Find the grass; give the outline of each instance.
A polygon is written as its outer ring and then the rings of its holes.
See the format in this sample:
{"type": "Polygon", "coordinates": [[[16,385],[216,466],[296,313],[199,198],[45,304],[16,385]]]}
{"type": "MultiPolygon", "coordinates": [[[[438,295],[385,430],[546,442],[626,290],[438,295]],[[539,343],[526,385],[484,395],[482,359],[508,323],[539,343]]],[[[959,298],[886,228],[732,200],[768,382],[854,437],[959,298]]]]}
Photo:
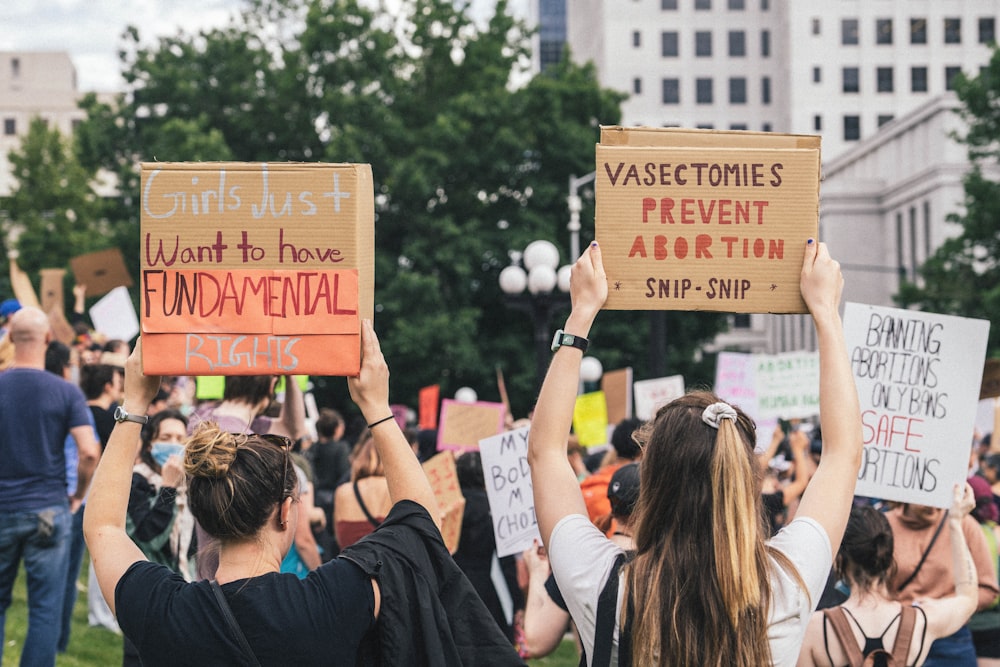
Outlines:
{"type": "MultiPolygon", "coordinates": [[[[122,638],[103,628],[93,628],[88,625],[86,594],[81,592],[77,599],[72,620],[71,638],[67,652],[57,656],[56,667],[113,667],[122,663],[122,638]]],[[[12,605],[7,609],[4,641],[2,667],[18,667],[27,627],[27,606],[25,576],[22,567],[14,587],[12,605]]],[[[564,639],[555,652],[546,657],[527,661],[531,667],[576,667],[579,663],[575,642],[571,639],[564,639]]],[[[86,558],[79,581],[84,587],[87,582],[87,561],[86,558]]]]}
{"type": "MultiPolygon", "coordinates": [[[[71,637],[67,652],[57,656],[56,665],[60,667],[111,667],[122,664],[122,638],[106,629],[90,627],[88,623],[87,602],[86,594],[81,592],[75,604],[72,620],[71,637]]],[[[7,608],[2,667],[18,667],[27,629],[27,602],[25,576],[23,566],[15,583],[11,607],[7,608]]],[[[87,581],[87,558],[78,581],[85,587],[87,581]]]]}

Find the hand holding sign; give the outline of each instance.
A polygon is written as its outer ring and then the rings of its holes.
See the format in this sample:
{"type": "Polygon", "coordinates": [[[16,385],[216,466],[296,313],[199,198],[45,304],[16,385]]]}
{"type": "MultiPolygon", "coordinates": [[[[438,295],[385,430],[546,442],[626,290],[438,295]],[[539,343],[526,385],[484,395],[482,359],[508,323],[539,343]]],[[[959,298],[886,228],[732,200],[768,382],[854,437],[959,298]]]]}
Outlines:
{"type": "Polygon", "coordinates": [[[831,257],[825,243],[817,243],[814,239],[809,239],[803,264],[800,285],[803,297],[814,319],[824,318],[838,312],[844,282],[839,263],[831,257]]]}

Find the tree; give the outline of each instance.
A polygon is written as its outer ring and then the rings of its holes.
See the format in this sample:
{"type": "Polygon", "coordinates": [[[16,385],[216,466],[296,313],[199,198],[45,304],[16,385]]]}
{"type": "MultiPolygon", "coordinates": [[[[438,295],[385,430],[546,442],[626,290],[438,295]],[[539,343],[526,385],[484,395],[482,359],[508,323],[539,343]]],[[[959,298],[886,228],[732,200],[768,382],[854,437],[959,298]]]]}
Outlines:
{"type": "MultiPolygon", "coordinates": [[[[141,160],[210,159],[228,151],[227,158],[244,161],[311,160],[371,163],[376,180],[376,326],[393,369],[393,400],[413,405],[420,387],[439,383],[446,397],[463,385],[473,386],[484,399],[498,400],[494,368],[503,366],[516,415],[524,415],[533,402],[535,385],[531,326],[526,317],[506,307],[497,282],[498,272],[510,262],[506,252],[541,237],[567,247],[565,188],[570,175],[592,172],[599,125],[619,123],[622,94],[599,87],[593,67],[573,65],[569,60],[517,88],[510,83],[529,58],[529,30],[507,13],[507,0],[500,0],[486,27],[476,26],[465,8],[447,0],[405,0],[392,9],[352,0],[253,0],[229,26],[192,35],[180,34],[144,46],[134,28],[125,33],[122,55],[128,94],[117,109],[91,100],[81,140],[84,163],[102,165],[121,174],[123,215],[135,219],[138,188],[134,165],[141,160]],[[172,123],[174,139],[164,142],[172,123]]],[[[643,378],[645,318],[610,312],[595,332],[595,351],[610,369],[629,362],[643,378]]],[[[678,336],[669,350],[683,373],[691,366],[696,345],[719,329],[720,316],[675,314],[678,336]]],[[[341,381],[321,379],[317,383],[343,389],[341,381]]]]}
{"type": "Polygon", "coordinates": [[[988,356],[1000,356],[1000,184],[991,177],[1000,161],[1000,50],[995,48],[989,65],[973,78],[959,76],[954,87],[962,105],[959,112],[967,127],[964,135],[956,135],[956,139],[967,146],[971,168],[964,178],[964,211],[949,215],[948,220],[961,225],[961,232],[943,243],[919,269],[923,284],[905,283],[895,299],[904,307],[916,306],[925,311],[953,314],[991,321],[988,356]]]}

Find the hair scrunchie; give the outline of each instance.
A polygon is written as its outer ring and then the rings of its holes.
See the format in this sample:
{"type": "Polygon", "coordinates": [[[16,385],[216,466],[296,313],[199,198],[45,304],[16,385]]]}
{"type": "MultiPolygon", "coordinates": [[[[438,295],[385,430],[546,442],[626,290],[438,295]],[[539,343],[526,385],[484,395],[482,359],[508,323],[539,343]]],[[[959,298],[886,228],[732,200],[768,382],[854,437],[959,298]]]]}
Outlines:
{"type": "Polygon", "coordinates": [[[720,427],[721,419],[729,419],[735,422],[738,417],[736,410],[730,405],[724,402],[716,402],[706,407],[702,414],[702,421],[716,429],[720,427]]]}

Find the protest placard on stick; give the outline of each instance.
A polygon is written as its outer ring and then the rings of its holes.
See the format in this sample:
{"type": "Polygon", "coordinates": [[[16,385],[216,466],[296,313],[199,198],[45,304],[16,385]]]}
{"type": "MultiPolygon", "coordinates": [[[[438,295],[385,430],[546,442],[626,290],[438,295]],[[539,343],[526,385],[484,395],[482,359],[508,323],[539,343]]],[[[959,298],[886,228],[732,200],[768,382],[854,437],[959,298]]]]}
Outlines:
{"type": "Polygon", "coordinates": [[[479,441],[479,447],[497,547],[497,556],[501,557],[522,552],[531,546],[534,539],[540,540],[534,508],[534,503],[530,471],[527,461],[527,446],[530,427],[523,427],[479,441]]]}

